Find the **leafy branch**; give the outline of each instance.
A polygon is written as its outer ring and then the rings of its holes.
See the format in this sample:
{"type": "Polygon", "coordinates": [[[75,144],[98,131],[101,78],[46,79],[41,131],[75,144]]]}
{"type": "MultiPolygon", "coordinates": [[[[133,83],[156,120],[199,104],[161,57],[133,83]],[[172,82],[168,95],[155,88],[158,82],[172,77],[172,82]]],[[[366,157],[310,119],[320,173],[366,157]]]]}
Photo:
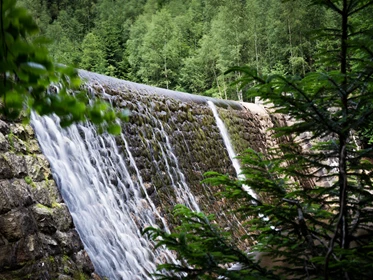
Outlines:
{"type": "Polygon", "coordinates": [[[17,2],[12,0],[0,0],[1,15],[0,20],[1,35],[0,42],[0,54],[2,62],[0,68],[0,96],[1,100],[0,111],[2,116],[12,120],[20,118],[27,121],[32,110],[41,115],[54,114],[59,115],[62,126],[67,126],[75,122],[90,120],[102,130],[106,130],[115,134],[120,132],[120,126],[116,122],[117,118],[125,120],[129,115],[117,112],[105,101],[99,100],[91,101],[82,86],[82,82],[76,70],[70,67],[54,63],[47,52],[45,39],[41,37],[36,37],[39,31],[35,22],[25,8],[17,6],[17,2]],[[57,91],[49,90],[52,85],[56,85],[57,91]]]}

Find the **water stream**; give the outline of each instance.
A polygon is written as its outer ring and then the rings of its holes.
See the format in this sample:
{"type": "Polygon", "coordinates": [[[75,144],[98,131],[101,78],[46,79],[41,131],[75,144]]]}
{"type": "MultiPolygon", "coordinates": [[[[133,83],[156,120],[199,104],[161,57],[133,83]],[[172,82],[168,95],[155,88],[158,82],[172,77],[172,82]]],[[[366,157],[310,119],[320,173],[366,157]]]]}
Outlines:
{"type": "MultiPolygon", "coordinates": [[[[144,182],[139,164],[144,164],[138,154],[134,156],[130,150],[149,149],[149,151],[158,151],[158,156],[152,158],[152,170],[156,170],[161,179],[169,182],[175,201],[170,201],[170,206],[180,202],[195,211],[200,211],[200,207],[188,185],[186,178],[181,169],[170,138],[173,130],[166,121],[159,119],[140,99],[134,113],[146,117],[149,121],[137,131],[141,143],[130,144],[124,133],[116,137],[106,134],[98,134],[94,126],[88,123],[73,125],[66,129],[61,128],[57,117],[42,117],[32,114],[32,123],[41,148],[51,165],[53,175],[73,218],[76,228],[93,263],[97,273],[112,280],[119,279],[151,279],[157,264],[176,261],[172,253],[163,248],[154,249],[154,243],[141,234],[141,230],[148,226],[160,227],[169,232],[169,227],[159,207],[154,202],[148,190],[153,188],[155,193],[159,192],[155,186],[149,186],[149,178],[144,182]]],[[[241,170],[226,129],[213,103],[208,102],[212,110],[237,175],[240,176],[241,170]]],[[[99,86],[102,96],[110,97],[105,91],[104,87],[99,86]]],[[[251,195],[256,195],[248,188],[251,195]]]]}
{"type": "MultiPolygon", "coordinates": [[[[244,179],[244,175],[242,174],[242,170],[239,162],[234,151],[231,140],[230,140],[228,131],[224,123],[220,117],[217,111],[216,107],[212,101],[207,101],[208,104],[212,111],[221,135],[223,139],[225,145],[233,166],[236,172],[238,180],[239,179],[244,179]]],[[[252,197],[257,198],[257,197],[256,193],[248,186],[244,185],[243,184],[242,189],[252,196],[252,197]]]]}
{"type": "MultiPolygon", "coordinates": [[[[175,261],[171,253],[162,249],[154,250],[154,244],[141,235],[140,230],[147,226],[156,226],[156,218],[160,216],[150,198],[141,194],[142,183],[141,176],[131,176],[122,156],[118,151],[114,137],[106,134],[98,135],[94,127],[90,124],[80,125],[73,125],[67,129],[60,129],[58,117],[40,117],[33,114],[32,123],[44,154],[48,159],[54,172],[54,177],[68,206],[73,218],[75,225],[98,274],[113,279],[151,279],[150,273],[154,272],[157,264],[166,261],[175,261]]],[[[127,148],[131,164],[136,168],[136,164],[127,148]]],[[[164,229],[169,230],[163,219],[164,229]]]]}

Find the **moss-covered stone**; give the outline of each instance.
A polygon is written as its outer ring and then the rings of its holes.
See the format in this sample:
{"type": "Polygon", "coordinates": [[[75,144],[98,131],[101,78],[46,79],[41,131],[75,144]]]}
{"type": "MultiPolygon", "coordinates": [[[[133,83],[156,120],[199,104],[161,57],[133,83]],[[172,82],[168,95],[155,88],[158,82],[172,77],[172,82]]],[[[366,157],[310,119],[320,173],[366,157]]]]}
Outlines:
{"type": "MultiPolygon", "coordinates": [[[[65,273],[58,254],[64,252],[72,257],[84,251],[79,237],[75,231],[71,217],[65,205],[61,204],[62,200],[56,185],[52,177],[46,158],[42,155],[31,126],[18,123],[8,123],[0,119],[0,262],[0,279],[56,279],[65,273]],[[56,237],[56,231],[69,236],[64,242],[56,237]],[[73,231],[75,238],[71,237],[73,231]]],[[[87,256],[87,261],[78,265],[78,260],[73,260],[71,268],[72,277],[83,275],[89,280],[94,269],[87,256]]]]}

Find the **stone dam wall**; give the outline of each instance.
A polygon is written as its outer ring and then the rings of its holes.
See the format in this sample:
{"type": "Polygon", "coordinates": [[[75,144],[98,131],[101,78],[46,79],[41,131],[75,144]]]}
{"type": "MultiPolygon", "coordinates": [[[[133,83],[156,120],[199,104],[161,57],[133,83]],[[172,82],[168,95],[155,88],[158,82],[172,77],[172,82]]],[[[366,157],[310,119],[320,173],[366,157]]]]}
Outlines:
{"type": "MultiPolygon", "coordinates": [[[[114,107],[121,109],[129,109],[131,113],[130,121],[122,124],[122,129],[143,180],[148,189],[148,193],[154,200],[164,214],[174,206],[177,202],[171,186],[171,179],[162,155],[165,151],[165,136],[169,137],[170,144],[177,159],[177,163],[170,159],[169,164],[172,168],[178,164],[185,177],[187,184],[196,198],[202,211],[220,216],[225,206],[213,195],[218,191],[202,184],[204,172],[211,171],[237,176],[235,172],[212,112],[207,103],[211,99],[217,107],[219,115],[223,120],[227,128],[236,153],[240,154],[249,147],[262,152],[278,144],[271,136],[269,128],[278,125],[285,125],[285,120],[281,116],[268,114],[263,107],[250,103],[242,103],[214,99],[140,85],[84,71],[82,77],[88,79],[90,90],[96,95],[106,97],[111,96],[111,101],[114,107]]],[[[126,152],[121,138],[117,136],[117,145],[122,152],[126,152]]]]}
{"type": "MultiPolygon", "coordinates": [[[[263,152],[277,144],[272,138],[268,129],[275,125],[284,125],[285,121],[281,117],[268,114],[263,108],[254,104],[242,104],[234,102],[227,102],[149,87],[123,81],[92,73],[81,71],[81,77],[87,80],[86,85],[91,93],[108,100],[118,109],[129,109],[131,113],[130,121],[122,124],[123,134],[115,138],[118,153],[122,155],[134,182],[139,181],[140,176],[147,193],[142,196],[149,196],[171,228],[174,223],[171,214],[173,207],[178,203],[184,203],[175,191],[176,182],[185,182],[201,210],[209,214],[215,214],[221,226],[239,236],[242,230],[234,217],[226,211],[232,209],[232,205],[215,196],[217,190],[200,183],[205,172],[214,171],[235,176],[235,172],[211,110],[206,102],[211,99],[218,108],[218,112],[228,129],[235,150],[238,155],[249,147],[263,152]],[[136,164],[135,168],[131,162],[130,153],[136,164]]],[[[31,126],[0,121],[0,279],[87,279],[98,278],[76,230],[68,209],[53,178],[51,169],[48,162],[41,152],[31,126]]],[[[118,178],[113,175],[109,181],[113,188],[117,187],[118,178]]],[[[116,170],[105,170],[109,174],[116,170]]],[[[108,154],[113,151],[101,151],[108,154]]]]}

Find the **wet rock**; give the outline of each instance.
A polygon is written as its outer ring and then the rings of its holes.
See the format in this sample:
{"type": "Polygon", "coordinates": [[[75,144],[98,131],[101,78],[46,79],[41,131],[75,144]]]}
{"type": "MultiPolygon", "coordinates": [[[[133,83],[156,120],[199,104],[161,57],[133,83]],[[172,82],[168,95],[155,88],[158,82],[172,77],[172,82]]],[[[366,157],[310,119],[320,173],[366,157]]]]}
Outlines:
{"type": "Polygon", "coordinates": [[[27,142],[20,139],[16,136],[12,134],[10,135],[8,135],[8,141],[11,147],[12,151],[16,152],[14,153],[19,153],[26,154],[28,151],[27,142]]]}
{"type": "Polygon", "coordinates": [[[25,141],[29,138],[30,134],[30,130],[21,124],[17,123],[13,123],[10,125],[10,129],[12,133],[20,139],[25,141]]]}
{"type": "Polygon", "coordinates": [[[13,196],[13,192],[10,192],[9,190],[10,184],[8,180],[1,180],[0,183],[0,214],[2,214],[8,212],[12,209],[12,207],[16,206],[15,198],[13,196]]]}
{"type": "Polygon", "coordinates": [[[37,204],[41,204],[46,206],[48,207],[52,207],[52,198],[50,197],[49,190],[46,185],[46,182],[44,181],[40,182],[32,182],[31,191],[33,195],[34,200],[37,204]]]}
{"type": "Polygon", "coordinates": [[[50,234],[54,233],[57,230],[55,222],[54,222],[52,213],[52,209],[40,204],[35,204],[37,205],[32,206],[32,211],[35,219],[38,225],[39,230],[43,233],[50,234]]]}
{"type": "Polygon", "coordinates": [[[12,188],[7,190],[13,193],[14,193],[18,202],[13,205],[15,205],[20,206],[18,205],[22,205],[26,207],[31,205],[35,202],[30,189],[31,189],[29,185],[26,183],[24,179],[17,179],[12,182],[10,188],[12,188]]]}
{"type": "Polygon", "coordinates": [[[66,231],[73,227],[73,222],[68,210],[67,206],[63,203],[59,204],[55,204],[57,205],[52,209],[52,213],[54,224],[54,225],[58,230],[62,231],[66,231]]]}
{"type": "Polygon", "coordinates": [[[13,253],[13,249],[11,244],[7,244],[5,245],[1,245],[0,248],[0,272],[6,267],[11,267],[12,263],[16,262],[15,261],[14,255],[13,253]]]}
{"type": "Polygon", "coordinates": [[[33,154],[40,152],[40,148],[38,143],[37,140],[33,139],[31,139],[28,143],[28,148],[27,146],[28,153],[33,154]]]}
{"type": "Polygon", "coordinates": [[[44,249],[51,255],[55,255],[63,253],[62,249],[56,239],[52,237],[48,234],[39,233],[38,236],[40,240],[43,245],[44,249]]]}
{"type": "Polygon", "coordinates": [[[76,229],[72,229],[67,232],[56,231],[55,235],[54,236],[60,245],[65,255],[66,254],[72,254],[73,252],[77,252],[83,249],[83,246],[78,234],[75,230],[76,229]]]}
{"type": "Polygon", "coordinates": [[[44,161],[40,156],[25,156],[25,161],[26,163],[28,176],[34,181],[38,182],[43,180],[49,172],[48,171],[44,161]]]}
{"type": "Polygon", "coordinates": [[[10,146],[8,141],[4,135],[0,132],[0,151],[8,151],[10,148],[10,146]]]}
{"type": "Polygon", "coordinates": [[[160,111],[162,112],[157,112],[157,114],[156,114],[158,119],[165,121],[167,121],[168,117],[168,114],[164,111],[160,111]]]}
{"type": "Polygon", "coordinates": [[[0,216],[0,234],[10,242],[16,241],[20,239],[24,236],[35,233],[37,229],[36,225],[30,214],[27,210],[22,209],[9,212],[0,216]]]}
{"type": "MultiPolygon", "coordinates": [[[[62,261],[62,252],[70,256],[82,250],[82,244],[73,226],[72,219],[67,208],[64,204],[51,174],[47,160],[41,153],[33,131],[31,126],[14,123],[8,124],[0,119],[0,279],[12,280],[17,279],[26,279],[45,280],[57,279],[58,275],[63,275],[65,265],[62,261]],[[54,235],[57,230],[63,232],[66,236],[63,243],[54,235]]],[[[76,279],[84,276],[87,280],[93,272],[93,267],[89,259],[78,267],[72,260],[68,268],[71,279],[76,279]]]]}
{"type": "Polygon", "coordinates": [[[152,173],[150,169],[146,168],[145,167],[142,171],[141,169],[141,174],[143,181],[148,182],[151,180],[151,173],[152,173]]]}
{"type": "Polygon", "coordinates": [[[167,107],[170,111],[175,112],[177,109],[177,103],[174,101],[169,100],[171,99],[167,99],[165,103],[167,107]]]}
{"type": "Polygon", "coordinates": [[[5,135],[9,134],[10,130],[9,125],[8,123],[0,119],[0,132],[5,135]]]}
{"type": "Polygon", "coordinates": [[[60,274],[59,275],[57,279],[58,280],[75,280],[71,277],[66,275],[60,274]]]}
{"type": "Polygon", "coordinates": [[[58,203],[62,203],[63,201],[63,200],[60,194],[56,184],[54,180],[47,180],[42,182],[45,184],[45,188],[47,188],[49,193],[49,196],[52,202],[58,203]]]}
{"type": "MultiPolygon", "coordinates": [[[[86,251],[84,250],[82,250],[78,252],[73,256],[77,265],[79,269],[87,273],[92,273],[93,270],[94,272],[94,268],[92,263],[86,251]]],[[[93,278],[96,279],[101,279],[99,278],[93,278]]],[[[95,277],[98,277],[96,274],[95,277]]]]}
{"type": "Polygon", "coordinates": [[[102,280],[102,278],[98,275],[96,273],[92,273],[91,276],[92,280],[102,280]]]}
{"type": "Polygon", "coordinates": [[[42,254],[41,245],[39,241],[39,237],[35,234],[31,235],[29,235],[19,241],[15,247],[16,253],[16,263],[19,264],[23,264],[26,262],[42,257],[42,254]]]}
{"type": "Polygon", "coordinates": [[[13,172],[12,168],[11,163],[8,158],[7,158],[5,154],[0,154],[0,179],[9,179],[13,178],[13,172]]]}

